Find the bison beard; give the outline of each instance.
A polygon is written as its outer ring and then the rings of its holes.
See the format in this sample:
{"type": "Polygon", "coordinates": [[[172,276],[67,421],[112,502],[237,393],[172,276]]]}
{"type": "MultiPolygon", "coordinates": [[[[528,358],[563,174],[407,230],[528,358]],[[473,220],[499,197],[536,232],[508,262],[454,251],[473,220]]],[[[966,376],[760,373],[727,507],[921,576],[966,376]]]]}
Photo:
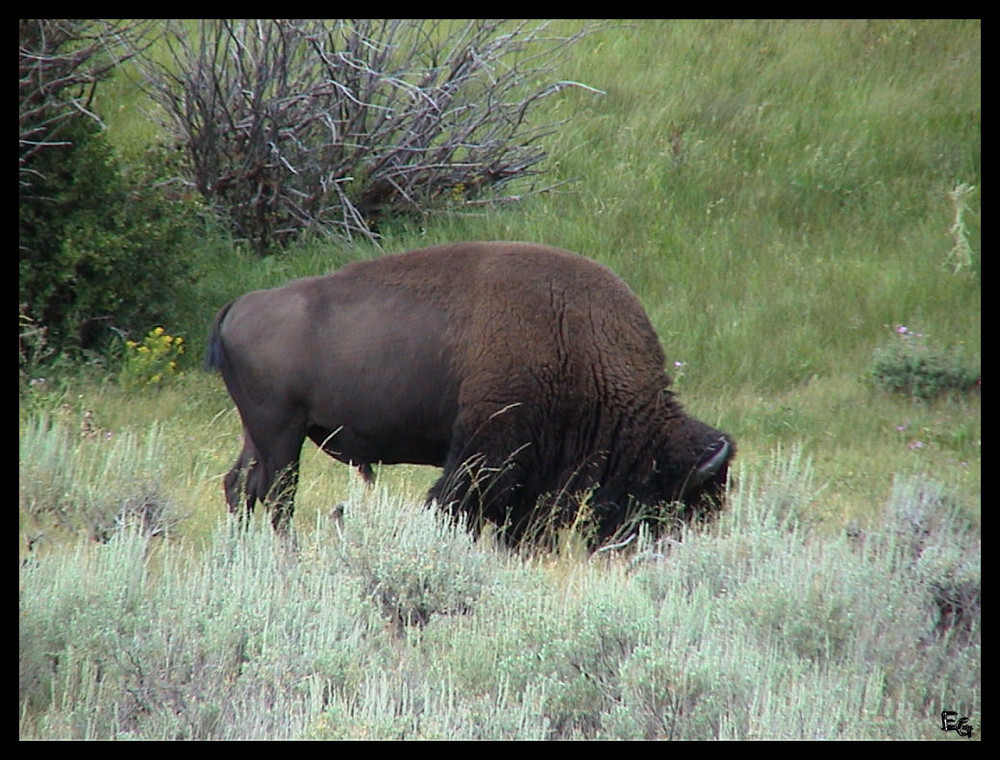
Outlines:
{"type": "Polygon", "coordinates": [[[291,518],[301,445],[307,436],[333,458],[355,465],[370,482],[373,463],[438,465],[444,472],[427,497],[479,529],[486,520],[501,527],[503,537],[515,544],[586,517],[593,546],[635,527],[636,520],[687,519],[719,509],[735,444],[729,436],[687,415],[670,389],[662,348],[644,310],[626,285],[606,267],[574,253],[532,244],[496,242],[438,246],[351,264],[330,275],[301,279],[277,289],[251,292],[221,309],[211,331],[205,365],[220,370],[243,421],[244,448],[224,482],[230,511],[251,513],[257,500],[271,504],[275,529],[285,530],[291,518]]]}

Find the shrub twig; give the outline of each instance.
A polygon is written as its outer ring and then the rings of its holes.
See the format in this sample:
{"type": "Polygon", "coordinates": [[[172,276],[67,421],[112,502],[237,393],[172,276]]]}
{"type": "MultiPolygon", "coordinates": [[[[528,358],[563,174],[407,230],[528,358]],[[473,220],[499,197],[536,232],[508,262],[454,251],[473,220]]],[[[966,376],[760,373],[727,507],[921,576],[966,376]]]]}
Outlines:
{"type": "MultiPolygon", "coordinates": [[[[540,142],[558,129],[559,123],[534,123],[528,113],[544,99],[567,88],[595,89],[575,81],[546,82],[562,52],[590,31],[586,27],[565,36],[552,35],[546,24],[489,20],[462,22],[395,20],[213,20],[201,22],[197,32],[169,35],[170,62],[146,67],[151,94],[167,111],[174,136],[191,158],[193,184],[204,197],[228,214],[236,234],[262,253],[308,230],[376,239],[379,220],[388,215],[466,208],[516,180],[534,177],[547,153],[540,142]]],[[[552,189],[534,186],[507,199],[552,189]]]]}

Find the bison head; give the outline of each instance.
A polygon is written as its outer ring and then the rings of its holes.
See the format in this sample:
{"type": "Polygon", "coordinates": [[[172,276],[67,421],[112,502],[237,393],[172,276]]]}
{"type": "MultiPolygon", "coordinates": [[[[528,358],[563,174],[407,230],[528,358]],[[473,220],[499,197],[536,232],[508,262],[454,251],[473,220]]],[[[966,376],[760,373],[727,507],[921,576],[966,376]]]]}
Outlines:
{"type": "Polygon", "coordinates": [[[657,533],[674,525],[709,520],[722,508],[727,485],[729,467],[735,452],[735,444],[730,436],[693,418],[682,417],[671,425],[662,443],[651,447],[652,458],[637,467],[629,484],[621,483],[600,489],[594,506],[596,521],[595,546],[619,541],[633,534],[639,523],[648,521],[657,533]]]}
{"type": "Polygon", "coordinates": [[[692,519],[719,511],[724,499],[730,461],[735,453],[735,445],[728,435],[694,418],[684,416],[659,449],[659,455],[653,460],[651,481],[652,491],[650,497],[660,502],[681,502],[684,506],[684,517],[692,519]]]}
{"type": "Polygon", "coordinates": [[[730,463],[735,453],[735,444],[728,435],[693,418],[682,416],[669,425],[663,441],[651,447],[653,456],[642,470],[641,483],[633,482],[625,499],[613,488],[606,493],[611,499],[605,500],[598,510],[599,523],[598,544],[620,539],[633,532],[638,522],[648,521],[661,525],[682,522],[689,523],[709,519],[721,509],[724,501],[730,463]]]}

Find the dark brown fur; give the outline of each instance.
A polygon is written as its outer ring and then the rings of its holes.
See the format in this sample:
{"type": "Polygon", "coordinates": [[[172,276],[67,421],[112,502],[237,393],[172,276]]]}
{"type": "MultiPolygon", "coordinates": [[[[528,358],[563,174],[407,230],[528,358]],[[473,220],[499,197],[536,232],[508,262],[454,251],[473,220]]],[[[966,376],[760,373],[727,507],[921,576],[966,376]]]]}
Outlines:
{"type": "Polygon", "coordinates": [[[597,542],[612,536],[630,520],[633,508],[682,500],[696,510],[719,505],[734,444],[726,435],[686,415],[671,391],[658,338],[637,298],[610,269],[576,254],[539,245],[497,242],[439,246],[352,264],[330,275],[297,280],[277,289],[251,292],[221,309],[212,330],[206,364],[220,370],[244,422],[244,449],[225,481],[230,510],[252,510],[256,499],[274,502],[274,527],[284,528],[290,520],[301,444],[307,436],[338,460],[355,464],[369,480],[373,463],[416,463],[445,468],[428,497],[479,524],[484,519],[505,527],[507,537],[516,542],[553,515],[560,524],[575,518],[582,494],[593,511],[597,542]]]}

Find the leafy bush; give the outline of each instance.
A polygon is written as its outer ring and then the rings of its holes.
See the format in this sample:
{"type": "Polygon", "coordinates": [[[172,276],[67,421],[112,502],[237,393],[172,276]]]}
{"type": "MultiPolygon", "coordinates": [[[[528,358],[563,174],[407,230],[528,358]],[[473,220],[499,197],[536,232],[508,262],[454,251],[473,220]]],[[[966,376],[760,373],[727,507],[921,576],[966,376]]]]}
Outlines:
{"type": "Polygon", "coordinates": [[[162,488],[165,439],[160,428],[154,426],[143,438],[131,432],[116,434],[99,429],[90,412],[85,410],[80,420],[79,432],[75,433],[49,415],[38,415],[29,419],[20,435],[19,500],[22,513],[37,518],[45,517],[61,527],[102,542],[125,527],[136,527],[145,535],[161,535],[169,532],[181,518],[162,488]]]}
{"type": "Polygon", "coordinates": [[[387,617],[397,627],[425,624],[433,614],[467,613],[493,578],[486,555],[475,547],[473,537],[461,526],[452,524],[448,517],[428,508],[416,508],[402,500],[379,493],[359,504],[350,501],[342,523],[342,543],[338,551],[348,571],[360,578],[374,598],[378,599],[387,617]]]}
{"type": "Polygon", "coordinates": [[[165,383],[181,374],[178,368],[178,361],[184,352],[184,338],[166,333],[163,327],[155,327],[140,343],[135,341],[126,341],[126,351],[121,376],[121,383],[127,388],[131,388],[165,383]]]}
{"type": "Polygon", "coordinates": [[[19,697],[23,708],[21,734],[65,739],[130,738],[186,739],[291,738],[303,735],[308,716],[316,715],[335,691],[353,692],[365,671],[379,671],[376,652],[387,645],[374,607],[349,579],[328,571],[333,558],[327,553],[290,563],[267,526],[244,534],[239,541],[227,542],[221,529],[214,549],[197,558],[183,551],[152,555],[149,539],[134,531],[123,531],[106,544],[79,543],[73,551],[49,554],[21,568],[20,663],[19,697]]]}
{"type": "Polygon", "coordinates": [[[954,351],[942,351],[924,343],[920,334],[910,332],[904,325],[896,329],[902,340],[877,350],[869,374],[876,386],[889,391],[904,394],[923,401],[929,401],[950,392],[964,393],[976,388],[980,375],[979,369],[972,366],[954,351]]]}
{"type": "Polygon", "coordinates": [[[62,132],[69,144],[40,153],[33,164],[39,174],[31,188],[22,188],[19,200],[19,303],[24,314],[49,329],[48,340],[57,346],[92,346],[110,337],[107,327],[122,331],[138,328],[145,332],[152,322],[169,320],[176,290],[184,286],[190,264],[190,230],[195,220],[195,207],[188,201],[173,198],[159,179],[165,168],[164,154],[150,153],[133,172],[126,173],[110,145],[86,122],[79,120],[62,132]]]}
{"type": "Polygon", "coordinates": [[[134,170],[128,172],[101,133],[101,120],[92,110],[96,85],[151,41],[142,38],[150,26],[144,22],[127,22],[45,19],[23,19],[19,26],[19,327],[21,359],[36,363],[45,357],[39,349],[41,336],[50,355],[74,345],[87,347],[110,335],[100,327],[149,330],[149,322],[163,320],[170,315],[173,294],[182,283],[189,264],[188,230],[193,220],[193,205],[169,194],[162,176],[177,173],[166,154],[152,152],[138,161],[134,170]]]}

